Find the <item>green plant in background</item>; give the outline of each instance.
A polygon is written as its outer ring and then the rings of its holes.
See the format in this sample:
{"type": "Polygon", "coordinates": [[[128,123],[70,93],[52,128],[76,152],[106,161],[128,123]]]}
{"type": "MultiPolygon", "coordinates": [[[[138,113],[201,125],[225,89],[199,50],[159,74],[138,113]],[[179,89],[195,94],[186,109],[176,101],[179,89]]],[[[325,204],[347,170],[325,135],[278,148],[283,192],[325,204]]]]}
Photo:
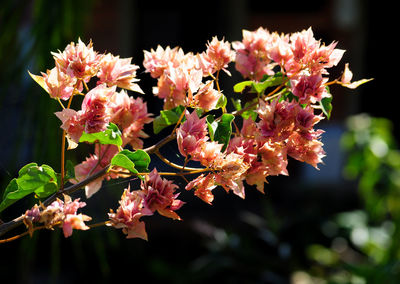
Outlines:
{"type": "MultiPolygon", "coordinates": [[[[7,148],[7,152],[1,162],[0,166],[5,169],[13,175],[25,160],[32,160],[49,163],[55,163],[58,157],[59,147],[54,143],[48,142],[59,138],[59,131],[53,131],[58,128],[57,122],[46,118],[54,113],[59,105],[55,103],[50,103],[46,97],[41,95],[27,73],[27,69],[45,70],[51,61],[48,56],[49,52],[55,50],[73,40],[84,32],[86,24],[90,19],[93,5],[93,1],[63,0],[58,1],[42,0],[29,1],[23,0],[5,0],[1,2],[0,17],[0,64],[1,68],[0,73],[0,107],[3,117],[1,124],[2,129],[9,133],[7,137],[3,137],[1,145],[7,148]],[[32,149],[26,149],[26,141],[32,145],[32,149]],[[14,128],[20,130],[14,132],[14,128]]],[[[2,184],[3,189],[6,184],[2,184]]]]}
{"type": "Polygon", "coordinates": [[[387,119],[372,117],[366,114],[361,114],[350,117],[347,121],[347,130],[342,138],[342,146],[348,156],[347,164],[344,169],[344,175],[351,180],[357,180],[359,195],[363,206],[357,210],[337,214],[332,220],[325,222],[322,229],[330,239],[331,243],[330,247],[317,244],[308,247],[307,254],[314,264],[306,274],[299,274],[298,277],[305,277],[312,283],[354,283],[398,283],[400,275],[400,151],[397,146],[392,130],[392,122],[387,119]],[[316,277],[313,281],[310,274],[316,277]]]}

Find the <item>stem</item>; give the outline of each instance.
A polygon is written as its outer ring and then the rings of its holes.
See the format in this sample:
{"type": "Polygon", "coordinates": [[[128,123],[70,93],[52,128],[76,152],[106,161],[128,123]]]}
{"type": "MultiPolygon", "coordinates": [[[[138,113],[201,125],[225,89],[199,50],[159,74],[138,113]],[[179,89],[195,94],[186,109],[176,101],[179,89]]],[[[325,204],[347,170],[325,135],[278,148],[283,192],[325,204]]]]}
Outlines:
{"type": "Polygon", "coordinates": [[[61,106],[63,110],[64,108],[65,110],[65,108],[63,104],[59,98],[57,98],[57,100],[61,106]]]}
{"type": "Polygon", "coordinates": [[[285,92],[285,89],[284,89],[279,92],[271,96],[269,96],[263,100],[266,101],[271,100],[275,98],[280,96],[281,95],[284,90],[285,92]]]}
{"type": "MultiPolygon", "coordinates": [[[[214,80],[216,84],[217,90],[220,94],[221,92],[219,84],[219,78],[220,70],[217,70],[217,73],[215,78],[214,76],[214,80]]],[[[226,109],[224,106],[222,109],[222,113],[226,113],[226,109]]]]}
{"type": "Polygon", "coordinates": [[[330,82],[325,83],[324,85],[327,86],[340,83],[336,78],[335,80],[334,80],[330,82]]]}
{"type": "Polygon", "coordinates": [[[90,228],[94,228],[109,224],[111,222],[107,220],[108,221],[105,221],[89,225],[87,226],[90,228]]]}
{"type": "Polygon", "coordinates": [[[81,80],[87,92],[89,91],[89,89],[85,81],[83,80],[81,80]]]}
{"type": "MultiPolygon", "coordinates": [[[[33,234],[34,231],[42,229],[50,229],[44,225],[40,226],[38,226],[33,228],[31,231],[27,231],[18,235],[5,239],[0,240],[0,244],[10,242],[20,238],[31,233],[33,234]]],[[[53,227],[60,224],[59,222],[55,224],[54,225],[53,227]]]]}
{"type": "Polygon", "coordinates": [[[175,134],[175,131],[177,127],[178,127],[182,120],[184,116],[186,111],[186,107],[185,107],[176,124],[171,134],[171,135],[175,134]]]}
{"type": "Polygon", "coordinates": [[[65,147],[66,133],[64,129],[62,133],[61,151],[61,182],[60,189],[58,190],[62,191],[64,187],[65,169],[65,147]]]}
{"type": "MultiPolygon", "coordinates": [[[[61,152],[61,182],[60,189],[58,190],[62,191],[64,187],[65,169],[65,148],[66,132],[64,129],[62,133],[61,152]]],[[[69,109],[71,105],[74,94],[72,94],[68,102],[67,109],[69,109]]],[[[59,102],[61,103],[60,99],[59,102]]]]}
{"type": "Polygon", "coordinates": [[[164,138],[157,143],[143,150],[149,154],[153,154],[164,145],[175,139],[176,139],[176,133],[170,133],[172,134],[164,138]]]}
{"type": "Polygon", "coordinates": [[[23,233],[12,237],[7,239],[4,239],[0,240],[0,243],[5,243],[13,241],[22,237],[30,233],[27,231],[23,233]]]}
{"type": "MultiPolygon", "coordinates": [[[[202,169],[198,169],[186,172],[177,173],[173,172],[158,172],[159,175],[168,176],[182,176],[196,174],[211,171],[213,170],[209,168],[204,168],[202,169]]],[[[143,172],[145,173],[140,173],[130,174],[130,176],[133,175],[138,175],[136,176],[143,175],[148,175],[151,173],[147,172],[143,172]]],[[[112,172],[117,174],[121,172],[114,170],[109,170],[112,172]]]]}
{"type": "Polygon", "coordinates": [[[176,164],[172,162],[167,159],[166,159],[158,150],[154,152],[163,162],[172,167],[183,171],[192,171],[203,170],[200,168],[194,168],[182,166],[176,164]]]}

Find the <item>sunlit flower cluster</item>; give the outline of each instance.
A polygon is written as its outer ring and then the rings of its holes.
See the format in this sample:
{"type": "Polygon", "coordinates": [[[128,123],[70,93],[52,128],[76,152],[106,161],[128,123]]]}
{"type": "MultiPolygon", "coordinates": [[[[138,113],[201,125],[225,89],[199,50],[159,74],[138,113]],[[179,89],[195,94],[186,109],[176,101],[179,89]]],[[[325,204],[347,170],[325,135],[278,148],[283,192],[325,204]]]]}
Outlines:
{"type": "Polygon", "coordinates": [[[139,190],[130,191],[130,188],[125,189],[120,201],[119,202],[120,205],[116,212],[109,213],[110,223],[109,225],[117,228],[121,228],[128,238],[141,238],[147,240],[147,234],[145,228],[145,223],[139,219],[144,216],[149,216],[153,215],[155,211],[164,216],[173,219],[180,220],[180,217],[176,214],[175,210],[178,210],[184,203],[180,200],[177,199],[179,193],[175,193],[176,185],[169,181],[160,177],[156,169],[154,169],[141,184],[141,189],[139,190]]]}
{"type": "Polygon", "coordinates": [[[221,41],[215,37],[207,45],[206,51],[200,54],[186,53],[180,48],[176,47],[172,49],[168,47],[164,49],[159,45],[156,50],[144,51],[144,60],[143,65],[153,78],[157,78],[157,87],[153,87],[153,93],[160,98],[164,99],[164,109],[170,109],[181,105],[201,108],[207,110],[214,109],[222,94],[219,90],[215,90],[212,81],[203,83],[202,81],[203,77],[213,76],[213,74],[222,70],[228,73],[227,68],[229,63],[233,61],[234,57],[234,53],[231,49],[229,42],[221,41]]]}
{"type": "Polygon", "coordinates": [[[243,30],[243,41],[233,43],[233,47],[236,51],[236,68],[244,77],[259,81],[266,75],[272,75],[277,71],[282,72],[287,75],[290,80],[292,92],[298,97],[301,104],[314,103],[329,95],[326,90],[324,84],[329,80],[322,75],[328,75],[327,68],[336,66],[341,59],[345,51],[335,48],[338,42],[333,42],[327,46],[316,40],[311,28],[290,35],[284,34],[272,33],[261,27],[255,31],[243,30]]]}
{"type": "MultiPolygon", "coordinates": [[[[70,99],[74,96],[84,96],[80,110],[74,110],[68,107],[55,113],[62,123],[61,128],[65,131],[69,144],[69,149],[76,148],[83,133],[97,133],[106,130],[110,123],[116,124],[122,133],[122,146],[131,145],[135,150],[143,147],[142,138],[149,137],[143,130],[144,126],[153,120],[147,110],[147,105],[142,99],[129,96],[126,90],[144,93],[137,83],[136,72],[139,66],[131,64],[131,58],[123,58],[109,54],[100,54],[94,50],[91,41],[87,46],[79,39],[78,43],[70,43],[63,52],[53,53],[56,67],[46,73],[42,73],[43,77],[32,75],[35,80],[47,91],[52,98],[66,100],[70,99]],[[92,78],[97,79],[94,87],[90,89],[87,87],[92,78]],[[82,92],[86,90],[86,95],[82,92]]],[[[119,151],[115,145],[100,146],[96,145],[94,154],[75,167],[75,178],[70,181],[74,184],[85,179],[88,175],[96,173],[108,165],[113,156],[119,151]]],[[[115,178],[119,176],[111,173],[94,180],[86,186],[86,195],[89,197],[99,190],[104,179],[115,178]]]]}
{"type": "Polygon", "coordinates": [[[207,126],[204,118],[200,120],[195,112],[186,116],[187,120],[177,130],[177,140],[179,149],[182,155],[194,161],[198,161],[204,166],[210,169],[210,174],[202,175],[188,184],[186,188],[188,190],[195,188],[195,194],[208,203],[214,199],[210,191],[218,185],[224,187],[227,191],[231,190],[240,197],[245,198],[243,180],[252,185],[256,185],[258,190],[264,193],[264,185],[267,176],[276,175],[288,175],[287,167],[288,161],[288,156],[310,164],[315,167],[320,163],[325,155],[320,138],[323,130],[314,130],[313,126],[322,119],[322,116],[314,115],[312,108],[303,109],[296,103],[281,102],[275,101],[272,105],[267,105],[261,101],[258,109],[260,120],[256,123],[250,118],[244,121],[241,131],[235,137],[231,139],[226,150],[222,151],[223,145],[209,139],[206,133],[207,126]]]}
{"type": "Polygon", "coordinates": [[[71,236],[73,229],[83,230],[87,230],[90,228],[83,222],[92,220],[89,216],[81,214],[77,214],[78,209],[87,205],[83,202],[79,202],[79,199],[72,200],[70,196],[64,194],[64,201],[57,199],[46,207],[42,205],[41,207],[35,204],[33,208],[27,211],[24,215],[24,222],[31,233],[34,228],[33,223],[42,223],[46,228],[51,229],[56,226],[62,228],[65,237],[71,236]]]}
{"type": "MultiPolygon", "coordinates": [[[[370,80],[352,81],[353,74],[346,63],[342,77],[331,80],[328,69],[338,64],[345,50],[336,49],[336,42],[326,45],[315,39],[311,28],[292,34],[280,34],[261,28],[253,31],[243,30],[243,39],[231,43],[214,37],[207,42],[205,51],[197,54],[184,52],[182,48],[159,47],[144,52],[143,68],[157,83],[152,93],[164,101],[163,109],[155,119],[148,113],[146,101],[129,96],[128,91],[144,94],[136,77],[139,66],[132,64],[132,59],[95,52],[91,41],[86,45],[80,39],[53,55],[55,67],[40,76],[29,74],[54,99],[61,105],[62,110],[54,114],[60,119],[63,137],[60,178],[48,165],[45,171],[34,166],[41,187],[45,188],[47,180],[56,191],[40,193],[46,197],[53,193],[48,206],[36,205],[22,216],[30,234],[38,228],[34,223],[42,223],[44,228],[62,227],[65,238],[71,235],[73,229],[87,230],[90,217],[77,213],[78,209],[87,205],[64,194],[64,201],[56,198],[69,191],[63,187],[68,182],[79,188],[84,187],[87,199],[98,192],[105,180],[128,177],[141,181],[140,188],[131,191],[130,186],[124,190],[117,209],[108,214],[109,219],[102,223],[119,229],[130,238],[148,239],[143,218],[157,213],[175,220],[182,220],[176,212],[185,203],[179,199],[179,186],[161,176],[166,175],[175,176],[186,182],[185,189],[194,191],[194,195],[210,205],[214,200],[213,190],[218,187],[245,199],[245,185],[253,186],[262,193],[269,176],[288,175],[289,157],[318,168],[325,154],[321,138],[323,131],[315,127],[323,118],[330,118],[332,97],[328,86],[335,83],[353,89],[370,80]],[[65,170],[65,141],[68,141],[68,149],[75,149],[81,141],[94,144],[94,152],[78,165],[65,170]],[[236,92],[240,99],[226,97],[221,90],[220,74],[230,75],[229,66],[231,62],[246,81],[239,82],[232,88],[225,89],[224,93],[236,92]],[[152,121],[155,134],[168,127],[174,127],[172,132],[154,145],[143,149],[144,127],[152,121]],[[164,157],[160,148],[175,140],[183,165],[175,164],[164,157]],[[160,172],[149,169],[152,153],[176,172],[160,172]],[[82,101],[78,110],[71,109],[73,97],[81,97],[82,101]],[[228,102],[233,104],[235,111],[228,110],[228,102]],[[191,168],[190,163],[201,167],[191,168]]],[[[15,179],[6,192],[21,189],[15,179]]],[[[0,203],[0,208],[16,201],[6,200],[8,204],[0,203]]],[[[28,170],[20,171],[23,181],[28,170]]]]}

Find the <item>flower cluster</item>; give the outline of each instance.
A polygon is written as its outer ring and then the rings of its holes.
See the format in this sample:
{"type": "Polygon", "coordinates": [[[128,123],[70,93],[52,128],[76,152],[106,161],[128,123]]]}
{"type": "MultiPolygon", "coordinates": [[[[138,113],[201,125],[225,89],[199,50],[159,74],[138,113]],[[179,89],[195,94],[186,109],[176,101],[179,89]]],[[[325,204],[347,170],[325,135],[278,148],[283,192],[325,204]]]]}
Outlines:
{"type": "MultiPolygon", "coordinates": [[[[242,42],[233,42],[233,47],[236,51],[236,69],[246,78],[259,81],[268,76],[273,76],[278,68],[289,83],[282,82],[281,88],[287,90],[273,100],[266,96],[260,95],[254,113],[257,118],[244,120],[241,131],[237,130],[236,136],[232,138],[224,151],[222,151],[224,145],[210,139],[207,135],[206,117],[199,119],[195,112],[186,115],[187,120],[177,130],[177,140],[179,149],[182,155],[200,163],[208,169],[211,173],[201,175],[186,186],[186,190],[195,189],[195,194],[208,203],[212,203],[213,197],[211,190],[219,185],[243,198],[245,197],[243,181],[251,185],[255,185],[259,191],[264,192],[264,184],[268,176],[281,174],[287,175],[288,156],[311,165],[318,169],[318,165],[325,155],[320,138],[323,131],[313,128],[325,116],[315,113],[315,104],[319,102],[324,98],[331,96],[324,85],[329,81],[322,75],[328,75],[327,68],[337,65],[343,54],[343,50],[335,49],[336,42],[326,46],[315,40],[311,29],[290,35],[279,35],[260,28],[252,32],[244,30],[242,42]],[[290,99],[287,94],[291,95],[290,99]]],[[[348,79],[343,76],[342,80],[343,84],[347,84],[348,79]]]]}
{"type": "Polygon", "coordinates": [[[86,205],[64,194],[64,201],[56,198],[65,193],[70,194],[81,186],[85,186],[86,197],[90,197],[100,189],[104,180],[133,176],[141,178],[140,190],[125,189],[116,211],[111,210],[108,221],[101,223],[121,229],[128,238],[148,239],[142,217],[157,214],[176,220],[182,220],[176,212],[185,203],[178,199],[178,186],[160,175],[179,176],[187,182],[185,188],[210,205],[214,199],[213,190],[219,186],[245,199],[245,184],[253,186],[263,193],[268,176],[288,175],[288,160],[292,158],[317,168],[325,155],[321,138],[323,131],[315,127],[322,119],[330,117],[332,97],[328,85],[337,84],[353,89],[371,79],[352,82],[352,74],[347,63],[341,77],[330,81],[328,69],[338,64],[345,50],[336,49],[336,42],[326,45],[315,39],[311,28],[291,34],[280,34],[261,28],[253,31],[243,30],[242,41],[230,42],[213,37],[202,53],[186,53],[179,47],[159,47],[144,52],[143,66],[153,79],[157,79],[157,86],[153,87],[153,93],[164,101],[163,110],[154,120],[142,98],[129,97],[128,91],[144,94],[137,82],[136,73],[139,67],[131,63],[132,59],[95,52],[91,42],[86,45],[80,40],[67,46],[64,51],[52,53],[56,66],[40,76],[30,74],[63,109],[55,114],[61,121],[63,136],[61,163],[61,179],[47,164],[44,170],[39,167],[25,168],[6,190],[5,201],[0,202],[0,211],[12,203],[21,190],[23,196],[40,190],[40,197],[49,197],[53,202],[47,207],[36,205],[22,216],[30,234],[39,228],[62,227],[65,237],[71,236],[73,229],[88,230],[85,222],[91,218],[76,211],[86,205]],[[74,174],[64,170],[65,137],[71,150],[81,142],[94,143],[94,152],[74,168],[74,174]],[[227,102],[231,102],[221,91],[219,77],[221,73],[231,75],[228,68],[231,61],[246,81],[238,82],[233,89],[241,99],[231,99],[236,111],[228,112],[227,102]],[[152,122],[155,134],[167,127],[174,127],[171,135],[143,150],[144,126],[152,122]],[[180,165],[171,162],[158,150],[175,139],[184,164],[180,165]],[[158,173],[155,168],[150,172],[151,153],[157,155],[163,163],[180,171],[158,173]],[[39,189],[27,187],[23,181],[31,174],[40,180],[39,189]],[[70,109],[72,98],[84,96],[79,110],[70,109]],[[187,167],[192,160],[202,167],[196,168],[187,167]],[[65,188],[66,181],[76,185],[65,188]],[[43,223],[43,226],[33,227],[36,222],[43,223]]]}
{"type": "MultiPolygon", "coordinates": [[[[76,148],[83,133],[97,133],[106,130],[110,123],[114,123],[122,131],[122,147],[129,145],[135,149],[141,149],[143,145],[142,138],[148,138],[147,134],[143,132],[144,125],[149,123],[153,120],[148,112],[146,103],[140,98],[129,97],[126,90],[144,93],[137,83],[136,72],[139,66],[131,64],[131,58],[123,58],[109,54],[100,54],[94,50],[91,41],[87,46],[79,39],[77,44],[72,42],[62,52],[52,53],[55,61],[55,67],[46,74],[42,73],[43,77],[32,75],[50,95],[53,99],[71,100],[74,95],[84,95],[80,110],[76,111],[67,107],[55,114],[62,122],[61,128],[65,131],[69,144],[69,149],[76,148]],[[92,78],[97,78],[95,86],[91,90],[86,86],[92,78]],[[83,94],[84,86],[88,93],[83,94]],[[123,88],[119,92],[117,88],[123,88]]],[[[83,162],[75,167],[76,178],[70,181],[76,183],[81,181],[91,174],[95,173],[104,168],[118,151],[117,147],[113,145],[96,145],[94,154],[90,156],[83,162]]],[[[86,186],[86,193],[88,197],[98,191],[104,178],[114,178],[119,175],[109,174],[94,181],[86,186]]]]}
{"type": "Polygon", "coordinates": [[[267,176],[284,174],[288,175],[287,167],[288,161],[288,156],[310,164],[317,168],[317,166],[325,155],[320,138],[323,130],[314,130],[313,126],[322,119],[322,116],[315,115],[312,108],[303,109],[298,104],[274,101],[270,106],[261,101],[258,110],[260,120],[256,123],[251,118],[244,120],[241,132],[231,139],[226,150],[222,151],[224,145],[215,141],[211,141],[207,135],[207,126],[205,118],[200,119],[195,112],[186,115],[187,120],[177,129],[177,140],[179,149],[182,155],[200,163],[211,171],[210,173],[201,175],[186,185],[187,190],[195,188],[195,194],[207,203],[211,203],[214,198],[210,191],[219,185],[228,191],[231,190],[243,199],[245,195],[243,181],[251,185],[256,185],[258,190],[264,193],[264,184],[267,176]]]}
{"type": "Polygon", "coordinates": [[[43,223],[43,226],[47,228],[47,229],[51,229],[56,226],[62,228],[65,237],[68,237],[72,235],[72,229],[84,230],[88,230],[90,228],[83,222],[92,220],[89,216],[81,214],[77,214],[78,209],[83,207],[87,204],[83,202],[79,202],[79,199],[72,200],[70,196],[64,194],[64,201],[57,199],[48,206],[41,208],[35,204],[33,208],[27,211],[24,215],[24,222],[28,228],[29,231],[32,235],[33,229],[34,231],[33,223],[43,223]]]}
{"type": "Polygon", "coordinates": [[[326,69],[337,65],[341,59],[345,51],[340,49],[336,49],[337,42],[332,42],[330,45],[326,46],[315,39],[311,28],[290,35],[280,34],[274,32],[272,33],[261,27],[255,31],[243,30],[243,40],[232,44],[236,52],[235,67],[244,77],[259,81],[266,75],[274,75],[276,68],[286,74],[290,80],[291,90],[297,97],[301,104],[315,103],[325,97],[330,96],[326,90],[325,83],[329,80],[324,75],[329,74],[326,69]]]}
{"type": "Polygon", "coordinates": [[[138,237],[147,240],[147,234],[145,230],[145,223],[139,219],[144,216],[149,216],[153,215],[155,211],[164,216],[172,219],[181,220],[181,218],[176,214],[175,210],[177,210],[185,203],[177,199],[180,193],[175,193],[175,190],[178,186],[167,180],[160,177],[159,173],[154,169],[141,184],[141,190],[130,191],[130,188],[125,189],[120,201],[120,205],[116,212],[111,211],[109,214],[110,221],[109,225],[123,230],[124,234],[127,234],[127,238],[134,238],[138,237]]]}
{"type": "Polygon", "coordinates": [[[203,77],[211,76],[215,78],[213,74],[222,70],[230,74],[226,69],[228,65],[234,58],[234,52],[231,50],[230,43],[218,39],[215,37],[207,45],[206,51],[200,54],[186,53],[180,48],[176,47],[172,49],[168,47],[164,49],[159,45],[156,50],[144,51],[144,60],[143,65],[145,69],[153,78],[158,78],[157,87],[153,87],[153,93],[164,100],[164,109],[170,109],[181,105],[194,107],[203,109],[208,111],[216,107],[218,101],[222,95],[220,90],[215,90],[212,81],[202,82],[203,77]]]}

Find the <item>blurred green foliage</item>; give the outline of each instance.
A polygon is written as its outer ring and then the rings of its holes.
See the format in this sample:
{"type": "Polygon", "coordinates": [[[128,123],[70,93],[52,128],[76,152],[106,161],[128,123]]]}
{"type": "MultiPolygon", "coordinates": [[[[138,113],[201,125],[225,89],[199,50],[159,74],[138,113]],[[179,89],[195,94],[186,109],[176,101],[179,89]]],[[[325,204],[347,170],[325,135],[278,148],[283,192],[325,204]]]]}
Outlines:
{"type": "Polygon", "coordinates": [[[52,100],[35,84],[28,74],[28,70],[35,74],[51,68],[55,65],[49,52],[56,51],[72,41],[76,41],[79,36],[83,37],[86,23],[91,17],[92,0],[87,1],[69,0],[52,1],[48,0],[3,0],[0,9],[0,67],[0,108],[3,118],[1,124],[2,129],[9,133],[1,140],[1,146],[6,147],[8,151],[2,154],[2,170],[6,169],[11,176],[24,164],[33,161],[41,163],[45,161],[53,166],[58,165],[59,155],[59,144],[53,141],[60,141],[59,123],[53,114],[58,108],[57,103],[52,100]]]}
{"type": "Polygon", "coordinates": [[[307,272],[308,276],[312,275],[317,278],[307,283],[377,283],[399,283],[400,275],[400,153],[393,134],[393,125],[389,119],[372,117],[366,114],[358,114],[347,119],[347,130],[342,137],[342,146],[348,155],[344,173],[347,178],[357,181],[360,198],[363,204],[360,209],[352,211],[339,213],[330,220],[326,221],[323,228],[330,241],[330,246],[314,244],[307,248],[307,253],[313,264],[307,272]]]}

